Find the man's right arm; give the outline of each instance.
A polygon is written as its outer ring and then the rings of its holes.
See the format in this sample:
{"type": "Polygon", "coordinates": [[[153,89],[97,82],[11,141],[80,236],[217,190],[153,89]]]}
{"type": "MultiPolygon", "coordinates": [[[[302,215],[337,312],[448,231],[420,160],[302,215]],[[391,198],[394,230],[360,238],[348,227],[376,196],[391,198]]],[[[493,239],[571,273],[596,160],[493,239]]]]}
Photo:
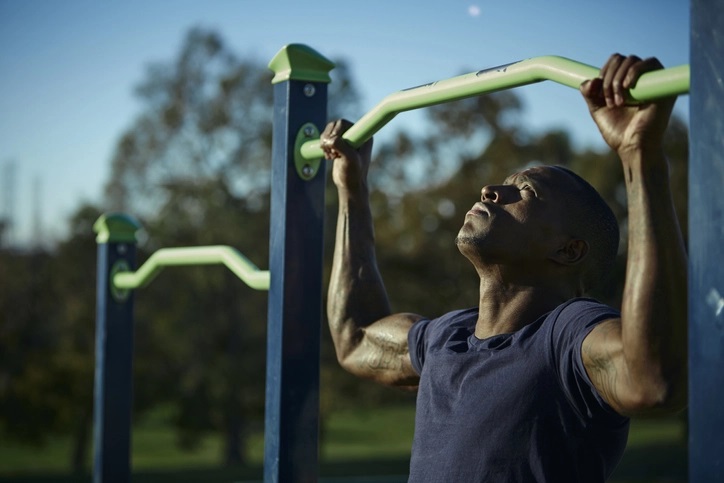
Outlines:
{"type": "Polygon", "coordinates": [[[411,363],[407,340],[408,333],[412,325],[423,317],[412,314],[392,314],[386,290],[377,266],[374,243],[374,231],[369,201],[367,175],[371,154],[372,140],[355,151],[341,136],[352,125],[345,120],[329,123],[321,137],[321,144],[327,158],[334,160],[333,179],[339,193],[339,208],[332,271],[328,295],[327,310],[330,329],[338,359],[343,368],[355,375],[388,385],[407,387],[417,386],[419,378],[411,363]]]}

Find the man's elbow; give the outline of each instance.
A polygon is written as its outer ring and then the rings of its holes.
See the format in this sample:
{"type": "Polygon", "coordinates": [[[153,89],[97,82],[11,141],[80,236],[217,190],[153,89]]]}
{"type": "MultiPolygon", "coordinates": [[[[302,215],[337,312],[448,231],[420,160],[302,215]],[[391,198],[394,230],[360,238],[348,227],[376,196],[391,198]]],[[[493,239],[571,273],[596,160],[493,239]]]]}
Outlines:
{"type": "Polygon", "coordinates": [[[349,353],[344,353],[341,351],[337,351],[337,361],[341,368],[347,372],[356,375],[358,371],[356,365],[352,362],[352,358],[349,353]]]}
{"type": "Polygon", "coordinates": [[[688,399],[687,384],[686,379],[677,379],[675,380],[660,381],[654,384],[641,385],[630,395],[625,404],[625,412],[631,416],[639,416],[672,415],[681,412],[687,407],[688,399]]]}

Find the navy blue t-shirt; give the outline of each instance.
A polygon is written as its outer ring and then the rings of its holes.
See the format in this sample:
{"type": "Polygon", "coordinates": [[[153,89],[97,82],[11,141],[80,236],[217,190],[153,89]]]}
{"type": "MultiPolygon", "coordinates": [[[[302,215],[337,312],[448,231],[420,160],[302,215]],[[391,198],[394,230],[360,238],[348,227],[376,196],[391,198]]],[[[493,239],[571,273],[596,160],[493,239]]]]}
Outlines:
{"type": "Polygon", "coordinates": [[[409,481],[442,483],[493,482],[603,482],[615,468],[624,450],[628,434],[629,419],[618,414],[600,397],[586,374],[581,355],[582,341],[599,321],[621,316],[614,309],[589,299],[574,299],[516,332],[478,340],[474,334],[478,308],[456,311],[434,320],[422,320],[411,327],[408,339],[412,363],[420,378],[409,481]]]}

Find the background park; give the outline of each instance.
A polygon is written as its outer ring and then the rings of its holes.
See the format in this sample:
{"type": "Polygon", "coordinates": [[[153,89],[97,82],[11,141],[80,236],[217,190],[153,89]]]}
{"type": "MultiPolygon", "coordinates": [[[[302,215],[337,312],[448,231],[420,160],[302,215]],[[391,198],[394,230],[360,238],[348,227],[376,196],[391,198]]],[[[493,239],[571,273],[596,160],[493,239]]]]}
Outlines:
{"type": "MultiPolygon", "coordinates": [[[[644,33],[605,44],[607,18],[578,42],[595,44],[600,55],[567,49],[565,37],[545,46],[509,37],[525,53],[490,54],[485,31],[490,22],[514,22],[497,7],[450,2],[444,12],[433,2],[406,2],[408,11],[395,5],[385,18],[382,2],[359,14],[364,22],[356,25],[352,9],[317,6],[303,13],[320,33],[312,35],[301,29],[265,35],[275,25],[265,22],[257,45],[238,41],[228,23],[208,18],[185,3],[133,3],[122,12],[100,12],[88,2],[46,3],[0,0],[3,80],[0,162],[7,160],[0,184],[5,208],[0,233],[0,481],[90,481],[95,324],[95,242],[92,225],[103,211],[124,211],[137,217],[143,225],[139,262],[162,246],[233,245],[262,269],[268,266],[271,92],[267,62],[283,43],[305,42],[336,61],[329,97],[329,118],[357,119],[388,92],[534,55],[555,54],[598,65],[614,50],[660,56],[667,66],[688,62],[681,54],[655,51],[644,33]],[[148,28],[168,17],[180,16],[164,44],[173,46],[153,56],[136,45],[137,71],[123,88],[134,101],[95,122],[115,125],[108,134],[75,125],[73,143],[52,144],[84,111],[101,110],[90,90],[73,105],[73,84],[62,69],[52,72],[34,64],[27,43],[71,38],[85,29],[84,13],[106,19],[119,32],[106,34],[134,41],[134,31],[124,31],[113,22],[148,28]],[[401,59],[389,53],[355,59],[358,30],[377,18],[380,24],[367,34],[388,42],[400,35],[398,50],[415,47],[413,38],[399,33],[437,25],[467,22],[478,51],[447,70],[439,65],[455,41],[441,36],[418,45],[416,54],[401,59]],[[40,188],[25,196],[8,182],[33,165],[45,173],[40,188]],[[67,97],[63,107],[43,104],[45,93],[20,90],[38,68],[54,99],[67,97]],[[426,49],[438,69],[410,79],[387,63],[424,64],[426,49]],[[65,159],[87,156],[92,145],[107,137],[91,167],[75,166],[65,159]],[[366,86],[373,75],[387,87],[366,86]],[[72,12],[73,29],[59,22],[72,12]],[[19,214],[7,206],[26,206],[19,214]],[[175,11],[189,7],[186,18],[175,11]],[[53,222],[42,220],[47,209],[53,222]]],[[[452,244],[462,219],[485,183],[498,182],[514,170],[533,163],[564,164],[584,176],[604,195],[626,230],[626,203],[620,164],[598,143],[578,93],[559,86],[549,90],[520,89],[429,108],[395,122],[376,140],[371,181],[380,266],[395,309],[433,315],[477,303],[476,274],[452,244]]],[[[266,293],[252,291],[222,267],[169,269],[136,296],[133,458],[134,481],[236,481],[260,478],[263,446],[266,293]]],[[[356,380],[338,368],[328,333],[323,329],[321,399],[321,475],[325,478],[392,475],[387,481],[405,481],[414,417],[414,396],[356,380]]],[[[629,446],[613,481],[686,481],[686,416],[681,414],[664,420],[634,420],[629,446]]],[[[685,97],[680,101],[666,141],[681,227],[687,229],[687,115],[685,97]]],[[[270,20],[269,7],[251,2],[209,2],[208,10],[242,12],[245,24],[270,20]]],[[[615,306],[620,303],[626,247],[623,243],[616,272],[596,297],[615,306]]],[[[688,43],[688,21],[679,8],[662,1],[661,23],[679,25],[672,37],[688,43]]],[[[76,76],[107,78],[101,64],[90,63],[93,38],[83,37],[89,64],[62,64],[76,76]]],[[[325,251],[327,276],[336,206],[335,191],[328,183],[325,251]]],[[[298,9],[280,2],[277,14],[298,9]]],[[[554,22],[538,35],[553,35],[554,22]]],[[[573,15],[565,24],[580,29],[573,15]]],[[[630,24],[644,30],[656,26],[630,24]]]]}

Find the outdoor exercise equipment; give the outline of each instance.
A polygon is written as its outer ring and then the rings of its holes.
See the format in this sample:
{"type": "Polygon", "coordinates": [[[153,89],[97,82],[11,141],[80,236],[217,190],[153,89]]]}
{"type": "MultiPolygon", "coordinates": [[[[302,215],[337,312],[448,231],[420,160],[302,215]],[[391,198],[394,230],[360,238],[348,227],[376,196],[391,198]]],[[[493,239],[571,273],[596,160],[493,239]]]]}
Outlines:
{"type": "MultiPolygon", "coordinates": [[[[318,479],[319,358],[322,288],[322,256],[325,170],[318,136],[326,121],[327,85],[334,64],[306,45],[292,44],[283,48],[270,62],[274,95],[269,274],[261,271],[229,247],[165,249],[152,256],[138,271],[132,272],[137,224],[125,214],[102,217],[98,223],[98,278],[97,353],[94,439],[96,448],[94,482],[129,481],[132,333],[132,290],[149,281],[162,266],[173,264],[224,263],[243,278],[254,280],[255,288],[269,288],[264,473],[264,482],[310,482],[318,479]]],[[[703,357],[692,357],[692,385],[711,388],[713,381],[722,381],[724,359],[721,340],[724,327],[721,307],[713,316],[705,304],[724,305],[714,286],[722,289],[722,200],[716,196],[722,185],[724,127],[722,103],[722,53],[716,49],[716,29],[724,24],[723,6],[711,18],[714,9],[703,0],[693,0],[692,59],[703,77],[694,80],[699,93],[692,97],[692,125],[701,129],[701,147],[692,150],[691,211],[691,246],[701,250],[692,258],[690,290],[690,315],[692,322],[691,352],[698,351],[703,357]]],[[[577,88],[583,80],[597,76],[597,68],[559,57],[540,57],[415,87],[389,95],[343,135],[353,146],[361,145],[400,112],[546,80],[577,88]]],[[[704,391],[718,396],[697,395],[692,401],[703,412],[692,415],[692,439],[707,438],[696,445],[702,456],[696,458],[691,481],[712,481],[705,476],[721,470],[722,443],[716,434],[724,429],[719,403],[724,382],[718,382],[718,391],[704,391]],[[716,424],[707,425],[703,418],[716,418],[716,424]]],[[[643,101],[688,92],[690,71],[686,65],[644,74],[631,92],[632,101],[643,101]]]]}
{"type": "Polygon", "coordinates": [[[269,290],[269,272],[260,270],[237,250],[231,246],[209,246],[170,248],[159,249],[137,270],[132,273],[128,267],[118,267],[113,276],[113,287],[117,291],[127,290],[146,287],[161,271],[166,266],[209,265],[219,264],[224,265],[251,288],[259,290],[269,290]]]}
{"type": "Polygon", "coordinates": [[[167,248],[156,251],[137,271],[132,271],[136,249],[136,234],[141,225],[128,215],[116,213],[101,216],[94,225],[98,242],[95,393],[94,406],[94,482],[130,482],[130,440],[132,393],[133,317],[133,289],[146,287],[165,266],[223,264],[253,289],[266,290],[269,286],[269,272],[260,270],[236,250],[227,246],[192,247],[188,248],[167,248]]]}
{"type": "MultiPolygon", "coordinates": [[[[343,138],[355,147],[359,147],[399,113],[412,110],[548,80],[577,89],[586,80],[597,77],[600,69],[559,56],[542,56],[496,67],[486,69],[396,92],[386,97],[344,133],[343,138]]],[[[687,93],[689,89],[689,65],[682,65],[644,74],[639,79],[635,87],[629,91],[631,102],[641,102],[669,96],[687,93]]],[[[307,160],[322,157],[323,153],[318,140],[308,140],[299,147],[299,157],[307,160]]]]}

